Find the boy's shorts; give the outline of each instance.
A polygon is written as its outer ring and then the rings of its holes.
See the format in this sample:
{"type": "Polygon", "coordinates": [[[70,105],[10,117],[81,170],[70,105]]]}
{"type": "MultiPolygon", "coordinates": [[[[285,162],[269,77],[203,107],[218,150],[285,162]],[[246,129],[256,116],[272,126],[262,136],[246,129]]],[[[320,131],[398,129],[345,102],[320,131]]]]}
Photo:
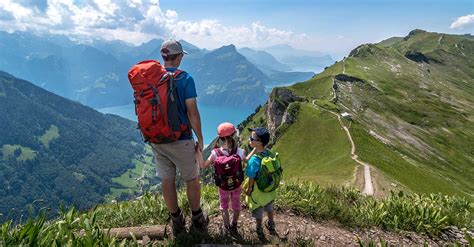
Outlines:
{"type": "Polygon", "coordinates": [[[196,161],[196,154],[194,140],[179,140],[171,143],[161,144],[151,144],[156,163],[158,176],[163,179],[170,179],[176,177],[176,169],[177,167],[182,176],[184,181],[191,181],[197,178],[199,174],[199,167],[196,161]]]}
{"type": "Polygon", "coordinates": [[[273,210],[273,201],[262,207],[260,207],[256,209],[251,212],[253,217],[257,219],[259,219],[263,218],[263,215],[264,211],[267,212],[272,212],[273,210]]]}
{"type": "Polygon", "coordinates": [[[239,187],[233,190],[229,191],[224,190],[220,188],[219,189],[220,209],[223,210],[228,210],[229,208],[229,200],[232,204],[232,210],[235,211],[239,211],[242,209],[241,206],[240,196],[242,191],[242,187],[240,185],[239,187]]]}

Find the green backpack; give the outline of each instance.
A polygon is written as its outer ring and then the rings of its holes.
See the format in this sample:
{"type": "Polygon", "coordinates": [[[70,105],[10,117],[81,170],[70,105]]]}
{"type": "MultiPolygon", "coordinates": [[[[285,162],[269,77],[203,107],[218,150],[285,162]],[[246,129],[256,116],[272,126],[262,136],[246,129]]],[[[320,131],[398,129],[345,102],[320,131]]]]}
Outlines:
{"type": "Polygon", "coordinates": [[[266,151],[270,154],[268,156],[264,156],[260,154],[255,155],[261,159],[261,163],[260,170],[257,177],[256,182],[258,189],[263,192],[271,192],[275,190],[280,184],[281,179],[283,170],[281,166],[280,158],[278,153],[274,154],[268,150],[266,151]]]}

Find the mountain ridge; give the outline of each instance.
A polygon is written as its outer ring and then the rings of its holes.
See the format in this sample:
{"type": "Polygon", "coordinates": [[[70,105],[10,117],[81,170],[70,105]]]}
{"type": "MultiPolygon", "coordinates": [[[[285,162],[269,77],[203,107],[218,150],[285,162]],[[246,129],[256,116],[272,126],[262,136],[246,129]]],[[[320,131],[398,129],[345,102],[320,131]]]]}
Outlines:
{"type": "Polygon", "coordinates": [[[403,38],[396,38],[376,44],[364,44],[354,49],[348,57],[329,67],[311,80],[281,89],[274,89],[267,103],[241,125],[244,141],[249,133],[244,129],[258,125],[267,125],[272,131],[275,142],[274,147],[281,155],[282,161],[287,164],[286,170],[289,177],[317,181],[321,184],[337,184],[362,186],[364,180],[360,166],[351,162],[348,145],[339,129],[328,123],[336,121],[333,117],[311,106],[310,101],[318,106],[339,113],[348,112],[352,117],[352,121],[344,120],[352,133],[357,149],[356,153],[360,159],[372,165],[371,174],[375,178],[376,196],[383,196],[391,190],[402,190],[418,192],[437,192],[462,195],[473,200],[474,190],[469,178],[474,176],[472,146],[474,141],[472,126],[474,112],[472,98],[474,81],[474,42],[461,35],[453,35],[414,30],[403,38]],[[292,146],[308,146],[303,154],[292,146]],[[300,98],[288,97],[285,89],[300,98]],[[283,116],[296,121],[282,121],[283,116]],[[314,133],[307,133],[308,129],[314,129],[314,133]],[[333,133],[333,137],[327,137],[327,133],[333,133]],[[308,167],[301,164],[313,164],[308,167]]]}

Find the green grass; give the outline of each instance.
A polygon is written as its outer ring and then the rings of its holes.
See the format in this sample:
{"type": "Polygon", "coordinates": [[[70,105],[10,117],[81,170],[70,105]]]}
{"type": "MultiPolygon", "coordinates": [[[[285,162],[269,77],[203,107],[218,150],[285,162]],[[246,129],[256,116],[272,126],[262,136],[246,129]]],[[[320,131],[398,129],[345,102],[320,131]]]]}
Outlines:
{"type": "MultiPolygon", "coordinates": [[[[437,236],[449,226],[471,229],[473,222],[473,212],[468,201],[458,197],[443,196],[438,194],[424,195],[406,195],[402,193],[394,194],[381,200],[377,200],[371,197],[362,196],[359,191],[349,188],[336,187],[324,188],[308,183],[287,183],[278,188],[278,199],[275,202],[276,208],[283,210],[276,213],[288,211],[319,221],[334,220],[345,226],[365,229],[375,227],[390,231],[412,231],[437,236]]],[[[109,236],[101,230],[113,227],[138,226],[165,224],[168,220],[168,212],[161,195],[147,193],[142,197],[136,200],[100,205],[87,212],[81,213],[73,209],[62,211],[59,217],[50,221],[46,221],[46,215],[42,213],[39,217],[26,219],[22,225],[14,225],[10,222],[6,222],[0,225],[0,245],[11,246],[119,246],[119,240],[109,236]],[[83,229],[84,235],[76,234],[83,229]]],[[[219,214],[218,203],[218,195],[216,186],[202,186],[202,202],[204,210],[211,215],[219,214]]],[[[185,235],[187,245],[205,242],[218,244],[223,243],[230,243],[228,239],[219,235],[211,236],[199,235],[195,236],[185,235]]],[[[184,209],[189,209],[184,189],[177,194],[180,207],[184,209]]],[[[178,245],[183,239],[166,240],[161,244],[178,245]]],[[[124,240],[121,246],[137,246],[136,240],[124,240]]],[[[241,243],[252,243],[254,241],[245,239],[241,243]]],[[[184,211],[189,218],[188,210],[184,211]]]]}
{"type": "Polygon", "coordinates": [[[337,105],[330,101],[325,99],[316,99],[314,103],[321,107],[334,112],[339,112],[339,107],[337,105]]]}
{"type": "MultiPolygon", "coordinates": [[[[333,80],[333,75],[324,77],[318,76],[306,82],[298,83],[294,85],[289,87],[289,89],[296,93],[296,94],[300,96],[304,96],[310,98],[325,99],[330,98],[332,92],[333,80]]],[[[322,72],[326,74],[328,72],[322,72]]]]}
{"type": "Polygon", "coordinates": [[[415,194],[393,193],[389,196],[380,200],[370,197],[362,196],[356,189],[336,187],[324,188],[307,183],[292,183],[282,187],[279,191],[279,195],[275,204],[285,209],[291,209],[302,215],[318,220],[335,220],[348,227],[369,228],[374,226],[391,231],[406,231],[423,232],[433,235],[437,235],[448,226],[454,225],[460,228],[465,227],[469,229],[473,224],[473,211],[469,201],[463,198],[436,194],[423,195],[415,194]]]}
{"type": "Polygon", "coordinates": [[[332,95],[332,91],[333,81],[334,75],[341,74],[343,70],[343,62],[337,62],[313,78],[305,82],[297,83],[287,88],[298,94],[297,95],[312,99],[330,99],[332,95]]]}
{"type": "MultiPolygon", "coordinates": [[[[408,186],[412,190],[420,192],[442,192],[465,195],[474,200],[474,184],[472,180],[474,173],[474,154],[472,150],[474,135],[474,126],[473,122],[474,110],[472,96],[474,92],[473,82],[474,74],[474,43],[459,36],[423,32],[419,32],[407,40],[397,42],[389,46],[385,44],[364,46],[360,48],[360,55],[346,59],[346,74],[365,80],[365,85],[353,84],[351,88],[342,92],[339,103],[348,106],[360,104],[364,107],[356,115],[356,121],[366,129],[371,129],[385,137],[389,136],[393,144],[392,151],[399,158],[394,158],[397,162],[385,162],[381,171],[408,186]],[[405,58],[404,53],[415,50],[443,63],[418,64],[405,58]],[[402,128],[405,134],[426,146],[422,148],[407,143],[408,137],[393,137],[393,131],[402,128]],[[400,166],[410,172],[396,174],[395,168],[389,166],[400,166]],[[379,121],[374,121],[374,114],[365,115],[366,108],[376,114],[379,121]],[[422,178],[418,180],[414,174],[423,175],[422,178]],[[416,182],[423,180],[424,184],[416,182]],[[456,45],[465,49],[456,48],[456,45]],[[439,42],[441,35],[443,39],[439,42]]],[[[376,161],[382,160],[377,151],[373,150],[364,154],[366,159],[376,161]]],[[[359,134],[359,139],[370,139],[366,132],[359,134]]]]}
{"type": "Polygon", "coordinates": [[[40,137],[39,138],[40,142],[47,148],[49,148],[49,143],[54,140],[58,138],[59,138],[59,130],[56,125],[51,125],[49,129],[46,131],[47,132],[40,137]]]}
{"type": "MultiPolygon", "coordinates": [[[[472,146],[474,135],[473,125],[451,104],[440,100],[440,97],[433,97],[433,94],[442,95],[457,95],[459,100],[471,101],[465,91],[460,91],[457,86],[448,86],[436,83],[429,83],[433,81],[451,80],[462,81],[467,79],[458,74],[451,74],[449,67],[436,65],[432,65],[428,80],[421,76],[422,72],[415,66],[400,58],[402,54],[397,54],[396,51],[390,51],[390,59],[395,59],[400,66],[401,75],[390,71],[390,66],[379,62],[384,58],[359,58],[349,59],[346,63],[346,72],[363,80],[376,82],[381,92],[369,92],[365,90],[358,90],[353,88],[353,94],[360,98],[367,107],[376,112],[390,124],[390,119],[397,117],[406,123],[412,135],[421,140],[434,149],[437,154],[442,156],[445,161],[438,159],[432,155],[427,156],[422,152],[414,149],[400,140],[397,148],[413,159],[424,165],[426,169],[438,172],[449,178],[457,189],[472,193],[474,186],[470,180],[474,174],[473,162],[470,151],[466,148],[472,146]],[[419,90],[419,81],[423,81],[430,87],[426,90],[419,90]],[[371,68],[366,71],[360,69],[361,66],[371,68]]],[[[464,108],[470,114],[474,114],[473,108],[464,108]]],[[[371,118],[364,121],[370,122],[371,118]]],[[[343,102],[347,105],[351,103],[343,102]]]]}
{"type": "Polygon", "coordinates": [[[36,158],[36,151],[35,151],[30,148],[21,146],[22,145],[10,145],[6,144],[2,146],[3,158],[5,161],[7,158],[15,155],[15,150],[19,149],[21,150],[20,154],[16,159],[17,161],[21,161],[32,160],[36,158]]]}
{"type": "MultiPolygon", "coordinates": [[[[389,39],[380,44],[365,45],[358,47],[358,54],[336,63],[310,80],[287,87],[308,102],[313,102],[326,109],[336,112],[349,109],[353,116],[355,125],[351,129],[357,148],[357,154],[365,161],[376,167],[387,180],[397,181],[410,190],[421,193],[441,192],[451,195],[462,195],[474,201],[474,184],[471,179],[474,175],[474,155],[472,151],[474,136],[474,103],[472,96],[474,92],[474,42],[461,36],[418,31],[406,41],[400,38],[389,39]],[[339,84],[338,101],[335,105],[329,101],[332,97],[333,77],[343,72],[343,63],[345,68],[345,74],[361,79],[363,83],[344,82],[339,84]],[[416,63],[406,58],[405,53],[413,50],[424,53],[428,57],[442,62],[440,63],[416,63]],[[373,138],[367,131],[372,130],[392,142],[390,147],[373,138]],[[408,140],[415,140],[416,144],[411,144],[408,140]]],[[[340,184],[353,172],[349,167],[354,167],[348,154],[350,147],[339,148],[347,139],[343,132],[336,131],[338,124],[333,121],[333,129],[327,128],[329,117],[303,106],[298,121],[290,126],[283,126],[286,132],[278,138],[274,149],[279,151],[285,164],[289,167],[285,175],[291,178],[302,178],[326,185],[333,180],[340,184]],[[321,137],[335,135],[326,139],[321,137]]],[[[262,124],[266,113],[262,111],[257,114],[262,124]]],[[[245,130],[242,136],[246,147],[248,134],[245,130]]],[[[257,120],[255,116],[247,126],[256,125],[257,120]]]]}
{"type": "Polygon", "coordinates": [[[128,170],[118,177],[112,178],[112,181],[127,188],[116,188],[112,187],[109,194],[105,197],[108,202],[119,197],[123,193],[131,195],[140,190],[141,185],[139,180],[136,180],[141,177],[143,169],[145,169],[143,184],[149,184],[149,179],[156,176],[155,173],[155,166],[153,163],[153,156],[151,148],[149,145],[146,145],[143,154],[138,156],[132,160],[134,167],[128,170]]]}
{"type": "Polygon", "coordinates": [[[438,174],[434,173],[429,169],[424,169],[422,164],[417,164],[416,161],[404,159],[399,152],[381,143],[367,133],[360,124],[352,124],[350,132],[357,147],[356,153],[360,158],[362,160],[369,163],[384,172],[384,174],[398,181],[415,192],[420,193],[429,193],[434,191],[450,195],[457,195],[468,196],[462,193],[449,182],[438,174]]]}
{"type": "Polygon", "coordinates": [[[130,171],[128,171],[120,176],[121,177],[112,178],[112,181],[120,184],[124,186],[129,188],[133,188],[138,187],[138,183],[135,179],[139,177],[140,176],[134,173],[129,170],[130,171]]]}
{"type": "Polygon", "coordinates": [[[286,131],[280,138],[272,150],[280,153],[285,178],[312,181],[318,184],[325,185],[338,184],[336,185],[347,184],[352,180],[356,164],[350,157],[351,145],[344,130],[340,126],[336,117],[329,113],[321,111],[306,103],[302,103],[300,109],[296,122],[288,127],[286,131]]]}

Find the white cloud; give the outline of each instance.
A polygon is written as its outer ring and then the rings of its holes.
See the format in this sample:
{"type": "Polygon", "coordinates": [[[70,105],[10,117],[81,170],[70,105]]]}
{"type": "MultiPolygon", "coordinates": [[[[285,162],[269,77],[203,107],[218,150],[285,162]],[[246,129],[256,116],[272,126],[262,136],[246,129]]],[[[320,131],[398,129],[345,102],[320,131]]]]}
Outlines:
{"type": "Polygon", "coordinates": [[[457,18],[457,20],[453,22],[450,26],[450,28],[455,29],[461,28],[468,25],[473,24],[474,24],[474,14],[472,14],[470,15],[462,16],[457,18]]]}
{"type": "Polygon", "coordinates": [[[300,42],[308,38],[307,34],[295,34],[290,31],[285,31],[273,28],[269,28],[258,22],[254,22],[249,26],[227,26],[223,25],[217,20],[202,20],[198,22],[180,21],[173,23],[173,27],[170,26],[173,37],[176,37],[191,41],[201,47],[212,48],[224,44],[234,44],[238,46],[259,47],[264,47],[279,44],[285,44],[289,43],[300,42]]]}
{"type": "Polygon", "coordinates": [[[78,37],[91,39],[100,38],[109,40],[118,39],[137,44],[147,41],[152,38],[167,38],[172,37],[186,40],[201,47],[212,48],[231,43],[239,46],[262,47],[278,44],[291,44],[306,43],[310,40],[307,34],[296,34],[292,32],[268,27],[256,21],[250,25],[236,26],[227,26],[222,24],[217,20],[202,20],[195,22],[180,20],[177,12],[173,10],[162,10],[158,0],[123,0],[119,1],[105,0],[87,0],[83,1],[67,0],[48,0],[45,10],[40,10],[36,6],[16,3],[11,0],[0,0],[0,13],[9,18],[0,18],[0,30],[13,31],[29,31],[58,33],[78,37]]]}

